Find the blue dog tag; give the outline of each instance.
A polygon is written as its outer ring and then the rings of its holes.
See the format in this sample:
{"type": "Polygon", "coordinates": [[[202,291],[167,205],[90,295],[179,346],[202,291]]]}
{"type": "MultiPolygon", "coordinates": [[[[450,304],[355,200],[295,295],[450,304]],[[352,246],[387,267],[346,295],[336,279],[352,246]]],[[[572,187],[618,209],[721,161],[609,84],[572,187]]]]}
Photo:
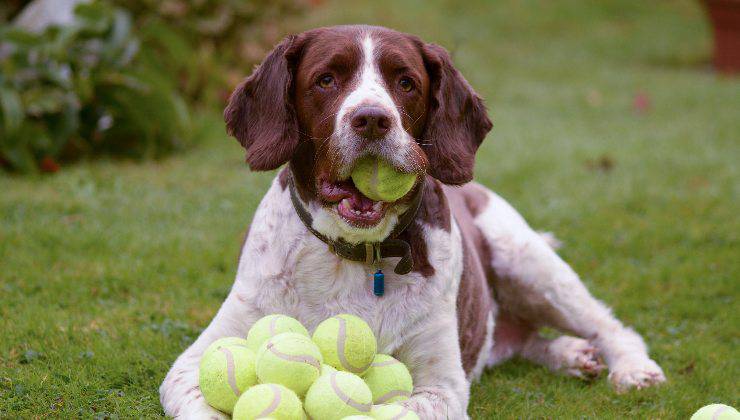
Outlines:
{"type": "Polygon", "coordinates": [[[384,276],[383,272],[379,269],[375,272],[374,276],[374,294],[379,297],[384,295],[384,276]]]}

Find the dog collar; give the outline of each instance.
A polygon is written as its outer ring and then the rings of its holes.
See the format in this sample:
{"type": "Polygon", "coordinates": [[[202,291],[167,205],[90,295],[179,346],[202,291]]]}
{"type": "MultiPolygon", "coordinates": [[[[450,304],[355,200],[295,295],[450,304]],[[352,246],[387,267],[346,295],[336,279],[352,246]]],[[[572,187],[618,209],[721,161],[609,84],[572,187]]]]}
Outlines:
{"type": "MultiPolygon", "coordinates": [[[[294,208],[301,221],[312,234],[323,242],[327,244],[329,251],[342,258],[353,261],[366,263],[371,266],[377,267],[383,258],[394,257],[402,257],[393,269],[395,273],[401,275],[409,273],[413,268],[413,261],[411,257],[411,246],[405,241],[397,238],[413,221],[420,206],[423,193],[423,185],[418,186],[408,210],[402,214],[397,224],[391,232],[387,239],[381,242],[352,244],[341,238],[333,240],[320,233],[313,228],[313,217],[304,206],[300,199],[291,173],[289,185],[291,200],[294,208]]],[[[381,296],[383,292],[383,274],[379,269],[374,276],[375,284],[375,294],[381,296]]]]}

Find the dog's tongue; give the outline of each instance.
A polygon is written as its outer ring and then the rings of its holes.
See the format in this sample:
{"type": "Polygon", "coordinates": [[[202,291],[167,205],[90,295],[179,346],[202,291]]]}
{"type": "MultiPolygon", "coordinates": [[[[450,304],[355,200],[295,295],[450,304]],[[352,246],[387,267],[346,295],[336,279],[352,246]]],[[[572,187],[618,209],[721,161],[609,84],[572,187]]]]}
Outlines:
{"type": "Polygon", "coordinates": [[[375,203],[374,201],[362,195],[353,185],[352,188],[354,191],[351,197],[349,197],[351,204],[353,208],[364,212],[372,210],[375,203]]]}
{"type": "Polygon", "coordinates": [[[375,203],[376,202],[364,196],[354,185],[351,181],[345,181],[343,182],[331,183],[327,182],[321,183],[321,194],[324,200],[331,202],[338,202],[345,198],[349,200],[351,207],[356,210],[365,211],[370,211],[375,203]]]}

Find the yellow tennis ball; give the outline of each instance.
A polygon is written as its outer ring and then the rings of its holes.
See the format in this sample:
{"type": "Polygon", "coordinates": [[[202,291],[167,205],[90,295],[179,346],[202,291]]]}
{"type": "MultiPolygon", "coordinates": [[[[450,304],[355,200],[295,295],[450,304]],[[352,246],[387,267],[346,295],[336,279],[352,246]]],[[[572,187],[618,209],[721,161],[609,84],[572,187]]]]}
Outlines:
{"type": "Polygon", "coordinates": [[[244,390],[257,383],[257,377],[255,373],[255,357],[252,351],[243,346],[236,345],[221,346],[202,357],[199,369],[199,385],[206,402],[215,408],[226,413],[231,413],[236,402],[244,390]]]}
{"type": "Polygon", "coordinates": [[[351,177],[355,185],[362,194],[371,199],[377,201],[393,202],[399,199],[408,193],[416,182],[417,175],[412,173],[404,173],[399,171],[384,160],[377,158],[368,156],[360,159],[356,162],[351,174],[351,177]]]}
{"type": "Polygon", "coordinates": [[[225,346],[234,345],[238,346],[247,347],[247,343],[245,339],[240,337],[224,337],[215,341],[209,345],[203,353],[203,355],[207,354],[218,348],[225,346]]]}
{"type": "Polygon", "coordinates": [[[257,354],[256,363],[256,375],[262,383],[274,383],[282,385],[290,389],[302,397],[311,385],[321,374],[322,355],[318,347],[307,337],[297,333],[283,333],[271,338],[264,343],[257,354]]]}
{"type": "Polygon", "coordinates": [[[340,371],[335,371],[320,377],[309,389],[305,398],[305,410],[311,418],[325,420],[339,420],[351,415],[369,415],[372,407],[372,393],[360,377],[348,372],[340,371]]]}
{"type": "Polygon", "coordinates": [[[291,332],[301,334],[307,337],[311,337],[306,329],[300,322],[293,318],[282,314],[273,314],[264,317],[257,321],[248,332],[246,340],[249,348],[255,352],[270,338],[282,333],[291,332]]]}
{"type": "Polygon", "coordinates": [[[260,384],[252,387],[242,394],[234,407],[232,420],[246,420],[265,419],[270,418],[278,420],[304,420],[305,416],[300,399],[293,391],[283,386],[276,384],[260,384]]]}
{"type": "Polygon", "coordinates": [[[409,398],[413,390],[413,383],[411,375],[405,365],[396,359],[388,355],[382,354],[377,354],[374,359],[370,367],[363,377],[373,395],[373,404],[382,404],[402,401],[409,398]]]}
{"type": "Polygon", "coordinates": [[[324,358],[325,363],[330,365],[337,369],[347,371],[361,375],[369,368],[376,354],[377,344],[373,332],[367,323],[357,316],[346,314],[340,314],[321,322],[314,332],[312,339],[318,346],[324,358]]]}
{"type": "Polygon", "coordinates": [[[399,404],[386,404],[380,405],[373,406],[372,411],[373,418],[377,420],[420,420],[419,416],[411,410],[399,404]]]}
{"type": "Polygon", "coordinates": [[[333,367],[329,365],[325,364],[322,364],[321,369],[321,375],[324,375],[332,372],[336,372],[338,370],[333,367]]]}
{"type": "Polygon", "coordinates": [[[740,420],[740,412],[734,408],[730,406],[722,404],[710,404],[701,408],[692,415],[690,420],[740,420]]]}

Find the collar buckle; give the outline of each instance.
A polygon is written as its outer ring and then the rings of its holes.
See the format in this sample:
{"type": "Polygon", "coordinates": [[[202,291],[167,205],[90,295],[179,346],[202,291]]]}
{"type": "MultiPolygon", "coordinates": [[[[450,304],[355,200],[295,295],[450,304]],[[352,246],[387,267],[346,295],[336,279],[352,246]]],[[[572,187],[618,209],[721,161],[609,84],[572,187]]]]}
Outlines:
{"type": "Polygon", "coordinates": [[[379,265],[382,258],[381,254],[380,243],[365,243],[365,262],[366,264],[374,267],[379,265]]]}

